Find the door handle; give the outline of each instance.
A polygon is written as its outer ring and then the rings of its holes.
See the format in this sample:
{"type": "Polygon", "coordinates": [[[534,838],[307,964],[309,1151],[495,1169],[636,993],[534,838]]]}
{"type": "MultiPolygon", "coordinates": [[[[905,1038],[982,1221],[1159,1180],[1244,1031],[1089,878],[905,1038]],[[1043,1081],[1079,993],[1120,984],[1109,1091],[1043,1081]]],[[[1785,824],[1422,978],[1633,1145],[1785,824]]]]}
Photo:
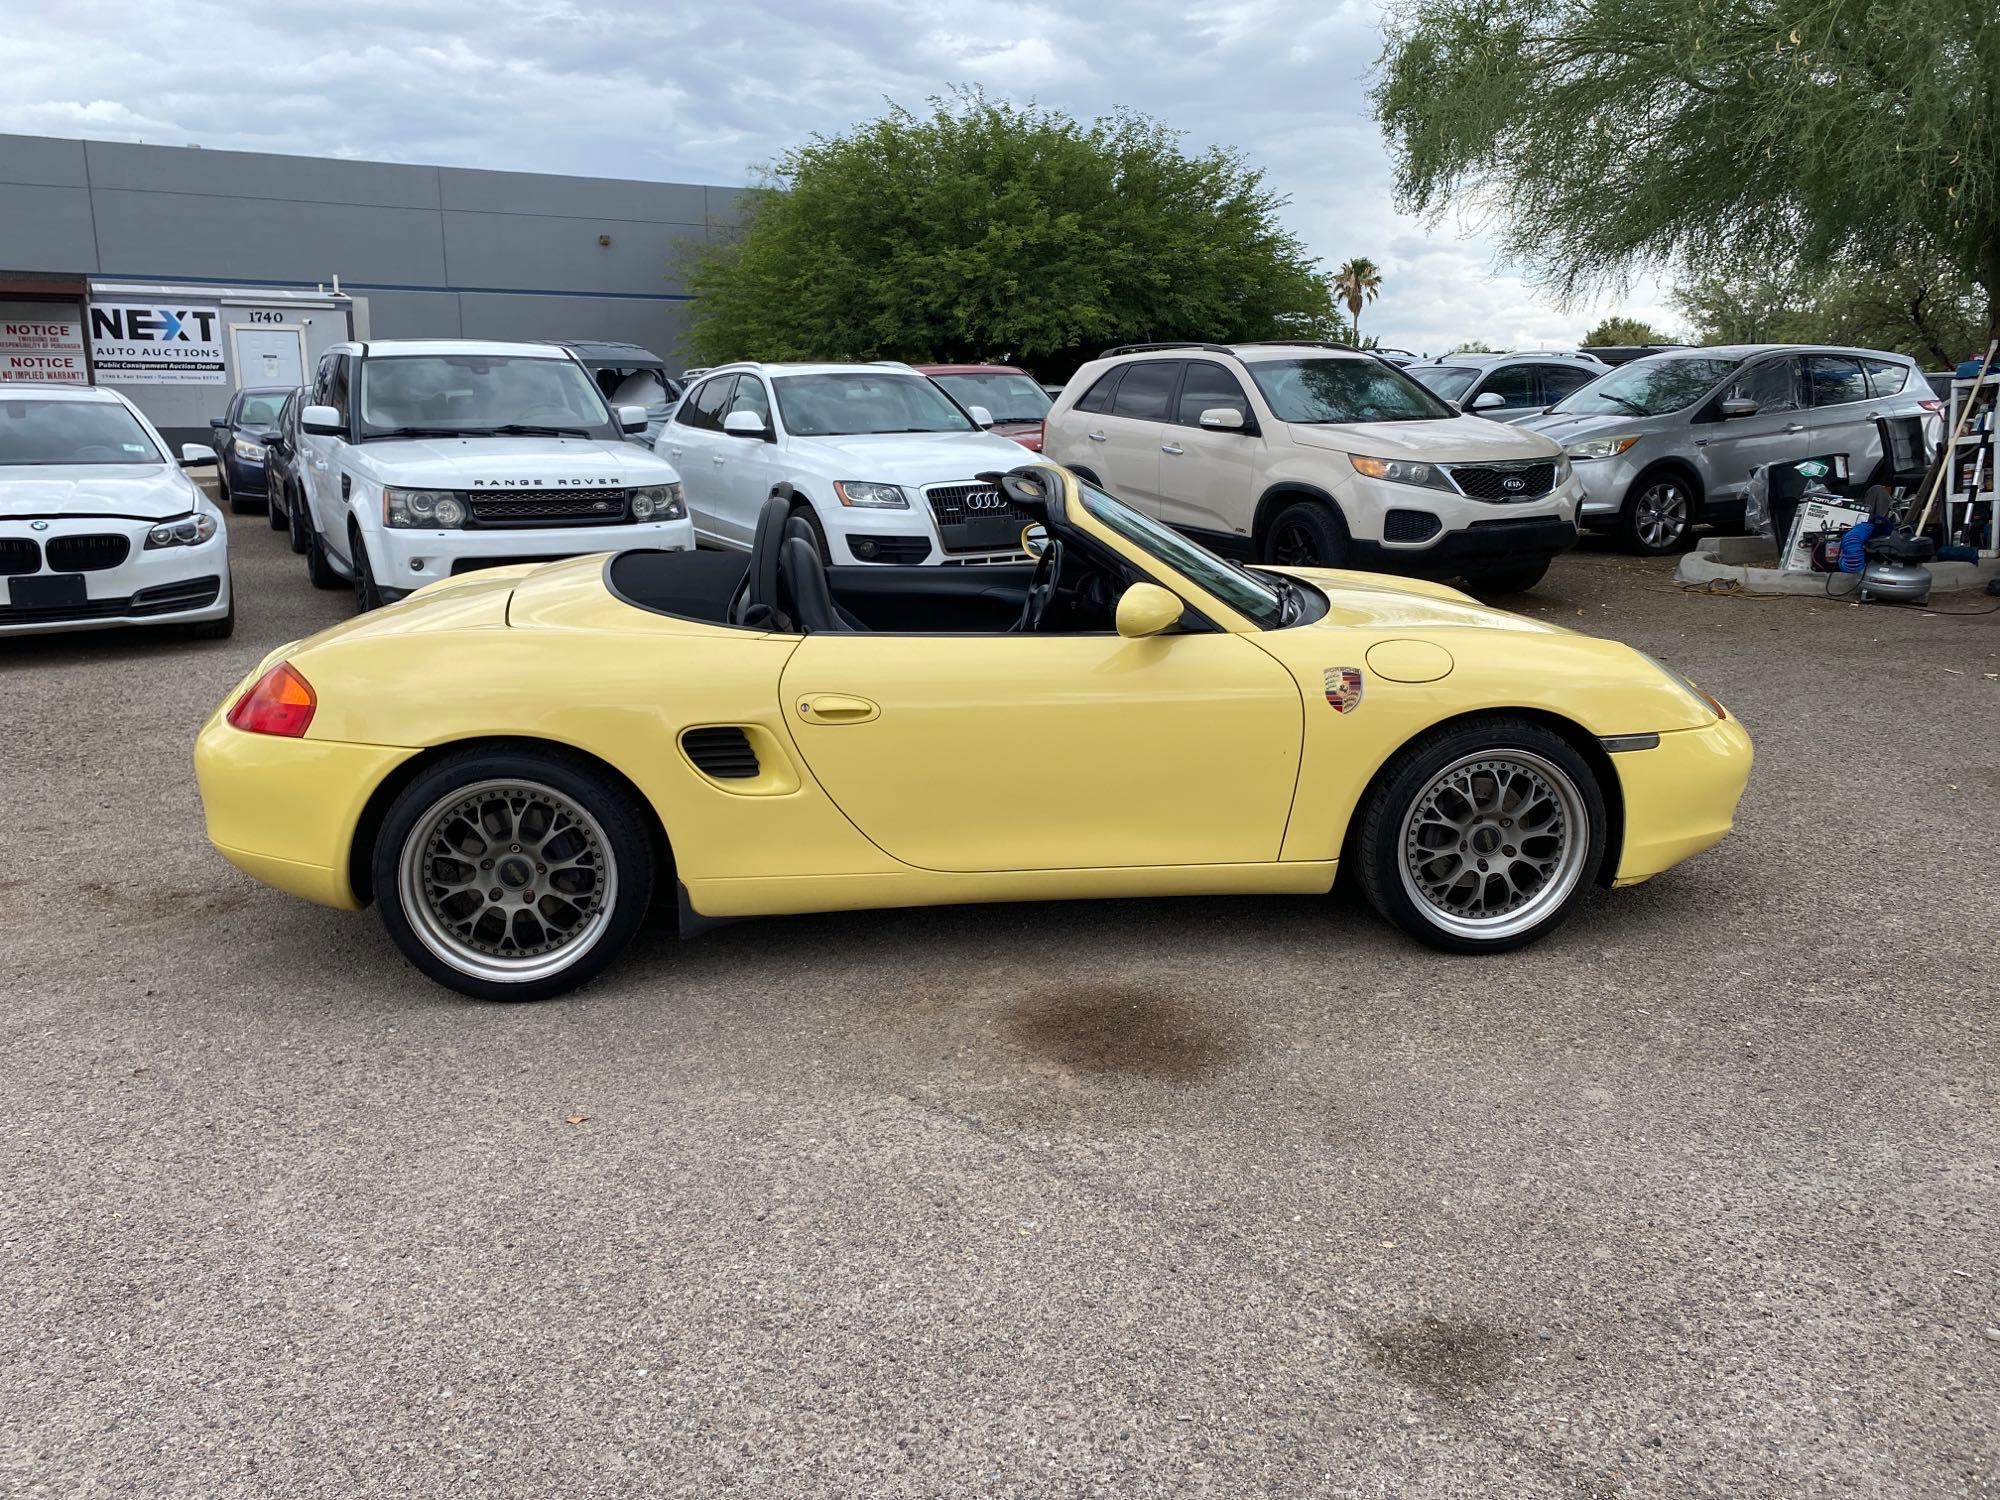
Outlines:
{"type": "Polygon", "coordinates": [[[1096,442],[1103,442],[1107,440],[1106,435],[1101,432],[1091,432],[1086,434],[1089,441],[1096,442]]]}
{"type": "Polygon", "coordinates": [[[1706,447],[1710,440],[1706,438],[1697,438],[1693,440],[1693,446],[1700,447],[1706,447]]]}
{"type": "Polygon", "coordinates": [[[715,455],[712,459],[712,465],[718,468],[724,466],[726,462],[726,458],[721,455],[715,455]]]}
{"type": "Polygon", "coordinates": [[[1161,445],[1161,453],[1171,456],[1181,456],[1184,451],[1182,447],[1176,443],[1170,443],[1161,445]]]}
{"type": "Polygon", "coordinates": [[[831,725],[861,723],[876,719],[880,712],[878,705],[866,699],[842,694],[815,694],[802,699],[798,705],[799,716],[806,721],[831,725]]]}
{"type": "Polygon", "coordinates": [[[1804,424],[1797,423],[1787,424],[1784,430],[1787,434],[1796,434],[1804,432],[1806,428],[1804,424]]]}

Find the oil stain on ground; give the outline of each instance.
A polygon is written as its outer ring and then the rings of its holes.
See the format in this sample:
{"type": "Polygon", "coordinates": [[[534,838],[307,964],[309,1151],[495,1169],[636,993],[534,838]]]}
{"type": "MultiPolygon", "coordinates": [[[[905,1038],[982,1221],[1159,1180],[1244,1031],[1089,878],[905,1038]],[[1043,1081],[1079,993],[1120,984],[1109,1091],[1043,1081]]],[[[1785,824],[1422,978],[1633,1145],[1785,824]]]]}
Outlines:
{"type": "Polygon", "coordinates": [[[1410,1386],[1452,1404],[1463,1404],[1482,1396],[1504,1381],[1510,1373],[1513,1343],[1509,1335],[1482,1323],[1426,1317],[1366,1336],[1371,1358],[1379,1368],[1410,1386]]]}
{"type": "Polygon", "coordinates": [[[1049,988],[1029,992],[1009,1013],[1004,1024],[1009,1035],[1050,1065],[1076,1075],[1115,1075],[1191,1082],[1232,1062],[1242,1051],[1241,1041],[1202,1009],[1145,986],[1113,982],[1077,988],[1049,988]]]}

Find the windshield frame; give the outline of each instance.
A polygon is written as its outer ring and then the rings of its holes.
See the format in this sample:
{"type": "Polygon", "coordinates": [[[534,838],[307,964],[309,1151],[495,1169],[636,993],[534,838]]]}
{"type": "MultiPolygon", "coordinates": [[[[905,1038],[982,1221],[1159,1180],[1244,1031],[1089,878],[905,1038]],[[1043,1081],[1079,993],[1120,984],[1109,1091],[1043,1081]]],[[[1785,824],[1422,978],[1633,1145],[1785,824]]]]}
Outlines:
{"type": "Polygon", "coordinates": [[[1459,418],[1463,413],[1389,362],[1370,356],[1364,358],[1329,354],[1241,361],[1274,419],[1289,425],[1342,427],[1378,423],[1451,420],[1459,418]],[[1318,418],[1288,415],[1279,398],[1289,399],[1289,393],[1274,390],[1265,377],[1314,365],[1353,369],[1367,374],[1388,376],[1392,386],[1399,383],[1417,396],[1417,405],[1434,407],[1408,415],[1363,415],[1335,418],[1318,418]]]}
{"type": "Polygon", "coordinates": [[[512,425],[565,428],[567,435],[599,440],[622,438],[622,426],[591,373],[568,353],[557,355],[514,352],[488,354],[435,351],[420,353],[368,354],[356,362],[351,400],[353,425],[360,441],[431,435],[469,438],[522,435],[499,430],[512,425]],[[546,364],[567,367],[603,413],[595,424],[526,421],[518,416],[488,427],[465,427],[446,419],[433,427],[419,422],[388,424],[370,421],[366,413],[370,368],[395,363],[439,360],[546,364]]]}
{"type": "Polygon", "coordinates": [[[986,407],[996,423],[1037,423],[1045,420],[1053,406],[1053,401],[1033,377],[1022,371],[997,367],[986,371],[952,371],[929,376],[968,413],[973,404],[986,407]],[[975,385],[1003,382],[1017,383],[1026,387],[1040,403],[1040,410],[1028,416],[1005,413],[995,408],[992,398],[977,390],[961,392],[949,382],[965,382],[975,385]]]}
{"type": "Polygon", "coordinates": [[[1082,518],[1137,552],[1149,565],[1188,585],[1261,631],[1303,622],[1287,607],[1286,587],[1303,587],[1300,581],[1259,574],[1221,556],[1064,469],[1063,475],[1074,487],[1076,507],[1082,518]]]}
{"type": "MultiPolygon", "coordinates": [[[[962,405],[929,377],[908,369],[862,367],[827,370],[804,370],[787,373],[771,373],[768,377],[776,410],[787,436],[811,439],[981,432],[962,405]],[[936,398],[953,414],[956,425],[918,428],[869,428],[835,431],[812,430],[812,426],[802,427],[793,419],[796,408],[788,403],[787,388],[822,381],[851,381],[866,379],[915,387],[936,398]]],[[[795,401],[799,394],[794,388],[790,399],[795,401]]]]}
{"type": "Polygon", "coordinates": [[[1442,400],[1456,404],[1480,378],[1484,371],[1481,367],[1469,365],[1426,365],[1404,368],[1404,374],[1442,400]],[[1425,375],[1440,379],[1464,377],[1461,383],[1448,392],[1431,385],[1425,375]]]}
{"type": "Polygon", "coordinates": [[[122,402],[63,396],[45,397],[39,395],[31,397],[0,398],[0,408],[15,399],[25,406],[42,407],[71,406],[114,410],[128,422],[147,446],[149,456],[128,453],[113,459],[76,458],[34,459],[9,459],[0,448],[0,471],[41,467],[114,467],[173,463],[158,436],[134,410],[122,402]]]}
{"type": "Polygon", "coordinates": [[[1727,357],[1703,351],[1676,351],[1650,356],[1611,368],[1548,408],[1544,417],[1612,417],[1630,420],[1649,420],[1662,418],[1697,409],[1719,389],[1737,377],[1752,360],[1763,356],[1759,353],[1727,357]],[[1670,407],[1633,409],[1636,404],[1617,396],[1601,398],[1609,402],[1608,408],[1586,409],[1570,404],[1634,373],[1645,375],[1664,369],[1670,362],[1683,364],[1700,362],[1724,367],[1688,402],[1670,407]]]}

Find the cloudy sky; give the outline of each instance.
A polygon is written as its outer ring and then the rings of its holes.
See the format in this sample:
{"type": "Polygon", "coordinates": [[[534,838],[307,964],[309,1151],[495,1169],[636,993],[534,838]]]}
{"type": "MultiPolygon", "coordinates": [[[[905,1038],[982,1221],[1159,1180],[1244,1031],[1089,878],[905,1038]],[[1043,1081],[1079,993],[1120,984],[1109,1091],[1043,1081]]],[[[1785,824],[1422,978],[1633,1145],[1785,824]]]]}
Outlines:
{"type": "Polygon", "coordinates": [[[1573,343],[1600,312],[1627,310],[1673,324],[1653,285],[1570,310],[1539,297],[1495,258],[1472,211],[1429,225],[1396,212],[1389,162],[1364,96],[1382,44],[1373,0],[1253,0],[1181,6],[1119,0],[994,5],[977,0],[752,0],[700,5],[542,0],[260,0],[252,5],[201,0],[0,0],[0,131],[455,165],[740,184],[757,165],[811,132],[838,132],[896,102],[915,105],[957,82],[1091,116],[1125,104],[1163,118],[1196,144],[1237,146],[1290,198],[1289,223],[1328,265],[1366,254],[1385,269],[1382,299],[1364,312],[1362,327],[1388,344],[1437,352],[1471,337],[1504,348],[1573,343]]]}

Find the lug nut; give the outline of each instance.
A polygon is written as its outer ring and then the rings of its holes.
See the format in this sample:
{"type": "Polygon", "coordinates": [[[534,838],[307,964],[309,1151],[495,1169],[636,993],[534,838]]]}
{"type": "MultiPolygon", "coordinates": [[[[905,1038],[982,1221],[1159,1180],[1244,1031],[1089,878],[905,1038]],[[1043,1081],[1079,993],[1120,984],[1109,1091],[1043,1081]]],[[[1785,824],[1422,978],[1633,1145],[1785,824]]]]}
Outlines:
{"type": "Polygon", "coordinates": [[[496,887],[491,890],[490,895],[490,899],[497,901],[502,899],[503,893],[501,889],[496,887]]]}
{"type": "Polygon", "coordinates": [[[490,858],[482,861],[480,867],[482,870],[491,869],[493,862],[490,858]]]}

